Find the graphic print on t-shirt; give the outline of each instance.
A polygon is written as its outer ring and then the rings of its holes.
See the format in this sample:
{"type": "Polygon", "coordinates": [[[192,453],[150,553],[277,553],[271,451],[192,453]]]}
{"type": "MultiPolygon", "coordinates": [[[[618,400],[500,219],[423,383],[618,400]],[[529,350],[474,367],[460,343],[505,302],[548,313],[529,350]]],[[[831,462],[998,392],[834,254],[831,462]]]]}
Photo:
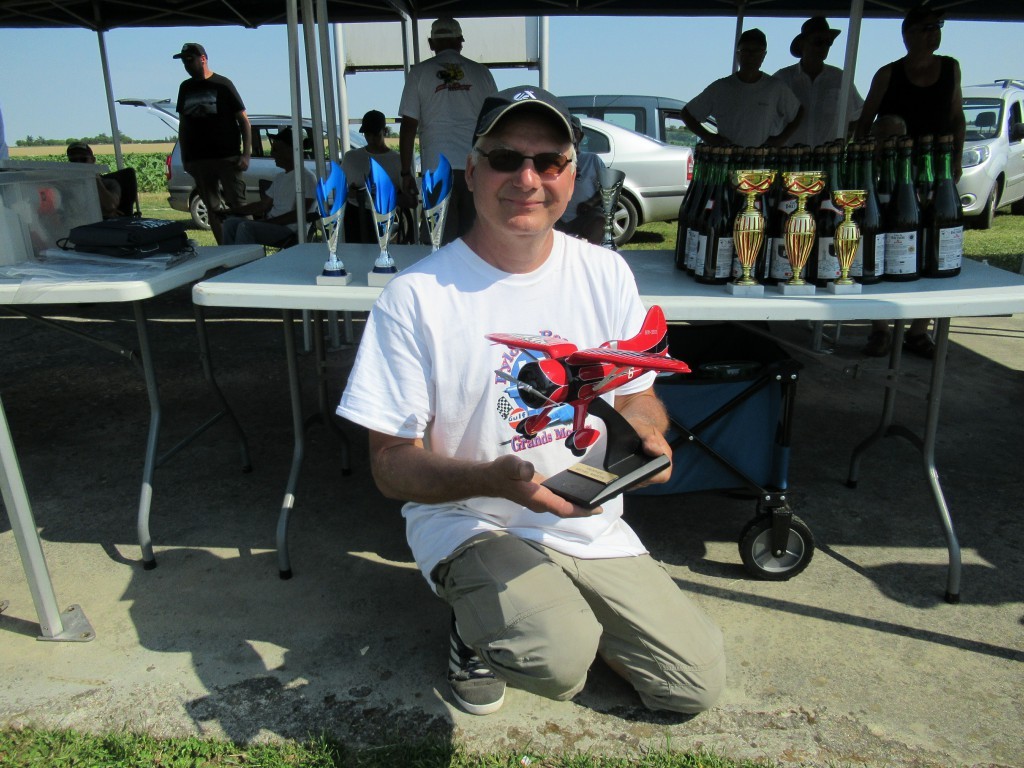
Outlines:
{"type": "Polygon", "coordinates": [[[435,93],[445,90],[450,91],[465,90],[467,91],[472,89],[472,84],[460,82],[465,78],[465,73],[461,65],[457,63],[447,63],[442,65],[441,69],[437,71],[436,76],[442,82],[435,89],[435,93]]]}
{"type": "Polygon", "coordinates": [[[217,95],[215,89],[207,89],[205,90],[192,92],[186,95],[181,113],[189,117],[202,117],[213,116],[217,114],[217,95]]]}

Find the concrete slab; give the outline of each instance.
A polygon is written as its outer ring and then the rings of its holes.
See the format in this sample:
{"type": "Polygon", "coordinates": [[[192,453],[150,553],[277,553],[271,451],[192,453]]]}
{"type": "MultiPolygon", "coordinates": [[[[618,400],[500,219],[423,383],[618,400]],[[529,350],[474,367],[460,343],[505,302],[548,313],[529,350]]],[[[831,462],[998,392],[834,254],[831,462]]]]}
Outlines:
{"type": "MultiPolygon", "coordinates": [[[[1024,594],[1022,440],[1024,404],[1024,316],[955,321],[937,453],[942,480],[964,552],[963,603],[945,604],[946,548],[916,452],[905,442],[885,440],[865,457],[858,489],[844,487],[850,451],[875,425],[882,399],[878,361],[858,357],[867,328],[847,323],[832,354],[803,354],[790,481],[794,507],[817,537],[818,550],[807,572],[785,583],[753,581],[742,571],[735,540],[753,512],[753,502],[713,492],[630,499],[627,517],[670,572],[725,628],[729,659],[728,688],[718,708],[690,720],[645,711],[628,687],[600,664],[576,701],[555,704],[512,689],[500,713],[480,719],[453,709],[445,684],[447,614],[411,564],[398,505],[377,495],[368,476],[363,433],[343,424],[354,444],[352,476],[341,476],[334,437],[323,427],[312,428],[291,527],[294,579],[279,580],[272,546],[292,446],[280,322],[272,313],[211,312],[210,334],[220,381],[249,436],[255,472],[243,475],[228,428],[218,426],[156,473],[152,526],[159,566],[143,572],[134,527],[148,411],[141,377],[125,361],[19,318],[0,317],[0,387],[59,601],[81,604],[98,636],[88,644],[39,643],[35,614],[6,516],[0,516],[0,598],[11,602],[0,618],[0,725],[143,730],[158,736],[195,734],[243,741],[304,738],[321,730],[362,745],[429,735],[456,740],[470,750],[588,751],[631,755],[648,748],[711,749],[734,758],[770,758],[784,765],[1024,765],[1024,594]]],[[[153,340],[165,403],[168,444],[209,413],[197,364],[188,292],[175,292],[153,303],[153,340]]],[[[77,325],[107,334],[132,332],[118,308],[92,306],[75,315],[77,325]]],[[[352,353],[331,352],[332,401],[341,389],[352,353]]],[[[811,329],[791,323],[772,327],[779,336],[806,348],[811,329]]],[[[909,358],[905,380],[919,391],[927,380],[927,363],[909,358]]],[[[899,412],[911,421],[923,416],[923,399],[900,395],[899,412]]]]}

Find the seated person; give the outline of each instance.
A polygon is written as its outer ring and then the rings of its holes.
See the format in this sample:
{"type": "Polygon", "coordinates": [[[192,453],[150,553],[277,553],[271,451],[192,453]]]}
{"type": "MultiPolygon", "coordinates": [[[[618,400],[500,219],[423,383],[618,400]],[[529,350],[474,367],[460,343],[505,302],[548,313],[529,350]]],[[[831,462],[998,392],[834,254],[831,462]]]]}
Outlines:
{"type": "Polygon", "coordinates": [[[370,173],[370,159],[377,160],[395,186],[398,196],[398,205],[402,208],[415,207],[415,199],[402,192],[400,155],[389,147],[384,140],[387,132],[385,115],[377,110],[369,110],[363,117],[359,132],[363,134],[367,142],[365,147],[352,149],[345,153],[342,160],[342,166],[349,188],[344,218],[344,241],[350,243],[378,243],[374,233],[370,201],[366,193],[365,177],[370,173]]]}
{"type": "MultiPolygon", "coordinates": [[[[126,214],[119,209],[121,197],[121,188],[119,183],[114,179],[97,176],[97,190],[103,219],[115,218],[126,214]]],[[[75,142],[67,146],[66,151],[68,162],[74,163],[95,164],[96,160],[92,148],[85,142],[75,142]]]]}
{"type": "MultiPolygon", "coordinates": [[[[276,165],[285,172],[275,176],[270,186],[260,200],[223,211],[221,215],[226,215],[222,228],[222,244],[260,244],[270,246],[277,246],[288,240],[297,233],[298,226],[297,221],[292,129],[286,126],[270,139],[271,153],[276,165]]],[[[314,203],[316,183],[314,174],[302,165],[301,173],[304,202],[304,210],[310,211],[314,203]]]]}
{"type": "Polygon", "coordinates": [[[606,166],[597,153],[580,151],[580,146],[583,139],[582,125],[577,117],[573,116],[572,123],[574,138],[574,145],[577,151],[577,164],[575,186],[564,215],[554,225],[555,229],[599,245],[603,242],[605,219],[601,205],[600,182],[600,171],[606,166]]]}

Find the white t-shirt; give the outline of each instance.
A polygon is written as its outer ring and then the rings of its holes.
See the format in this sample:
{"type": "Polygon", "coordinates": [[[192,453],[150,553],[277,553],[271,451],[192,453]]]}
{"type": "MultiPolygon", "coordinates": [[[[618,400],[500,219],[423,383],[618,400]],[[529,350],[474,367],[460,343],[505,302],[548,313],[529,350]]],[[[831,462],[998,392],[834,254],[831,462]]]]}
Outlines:
{"type": "Polygon", "coordinates": [[[399,153],[394,151],[378,154],[369,153],[365,147],[350,150],[343,155],[342,166],[350,192],[348,198],[349,203],[356,203],[365,208],[369,208],[370,204],[368,198],[360,191],[352,191],[353,185],[360,190],[365,189],[365,179],[370,171],[370,158],[376,160],[385,171],[397,190],[401,190],[401,162],[399,153]]]}
{"type": "MultiPolygon", "coordinates": [[[[266,193],[273,200],[273,204],[266,218],[275,217],[294,210],[296,206],[294,172],[294,170],[276,175],[266,193]]],[[[303,166],[302,173],[302,180],[303,198],[311,200],[315,199],[316,179],[312,172],[303,166]]],[[[297,222],[285,225],[293,231],[297,231],[298,227],[297,222]]]]}
{"type": "MultiPolygon", "coordinates": [[[[805,144],[813,147],[846,135],[846,131],[838,125],[839,100],[843,71],[837,67],[825,65],[823,70],[813,81],[798,63],[779,70],[773,76],[787,84],[805,109],[800,124],[788,141],[787,145],[805,144]]],[[[864,102],[853,83],[848,94],[846,123],[859,119],[864,102]]]]}
{"type": "Polygon", "coordinates": [[[801,105],[791,90],[779,80],[763,72],[761,77],[754,83],[745,83],[735,74],[714,81],[702,92],[686,104],[686,109],[700,122],[714,115],[719,132],[739,146],[761,146],[769,138],[794,119],[801,105]]]}
{"type": "MultiPolygon", "coordinates": [[[[513,375],[528,356],[487,340],[485,334],[498,332],[557,335],[582,348],[636,335],[646,315],[629,268],[617,253],[556,232],[552,252],[543,266],[528,274],[507,274],[485,263],[460,238],[402,272],[386,286],[371,313],[337,414],[378,432],[405,438],[422,438],[428,450],[447,457],[486,462],[511,452],[533,463],[539,473],[549,477],[578,461],[563,444],[571,425],[571,407],[550,413],[557,421],[528,442],[513,427],[526,414],[496,370],[513,375]]],[[[604,503],[602,515],[567,520],[548,513],[538,514],[505,499],[477,497],[446,504],[407,503],[403,509],[410,549],[429,584],[431,570],[463,542],[484,531],[503,530],[582,559],[633,556],[647,551],[622,518],[622,498],[604,503]]],[[[614,392],[633,393],[650,388],[654,375],[648,373],[614,392]]],[[[588,418],[604,433],[600,419],[588,418]]],[[[604,434],[595,449],[603,451],[604,434]]]]}
{"type": "Polygon", "coordinates": [[[417,120],[421,147],[421,166],[425,169],[437,167],[439,154],[445,155],[453,169],[464,170],[479,112],[485,99],[497,91],[494,80],[488,68],[450,49],[441,51],[433,57],[411,67],[406,79],[399,107],[399,114],[417,120]]]}

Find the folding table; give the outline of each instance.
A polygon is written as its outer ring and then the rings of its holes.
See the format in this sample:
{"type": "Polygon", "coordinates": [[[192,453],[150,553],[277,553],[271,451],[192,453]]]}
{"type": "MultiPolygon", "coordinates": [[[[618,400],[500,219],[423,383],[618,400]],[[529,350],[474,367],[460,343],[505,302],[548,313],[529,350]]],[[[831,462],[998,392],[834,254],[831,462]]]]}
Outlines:
{"type": "MultiPolygon", "coordinates": [[[[702,285],[675,268],[670,251],[626,251],[622,254],[634,273],[645,306],[660,305],[669,321],[777,321],[908,320],[916,318],[936,318],[936,354],[932,364],[927,411],[922,435],[894,422],[896,379],[900,368],[903,331],[902,323],[896,323],[889,377],[879,427],[853,451],[847,484],[857,484],[861,454],[885,435],[906,437],[921,453],[925,471],[946,538],[949,557],[946,598],[951,603],[959,600],[961,567],[959,546],[937,473],[934,455],[951,317],[1010,314],[1024,311],[1024,277],[966,259],[960,277],[945,279],[925,279],[904,283],[883,282],[863,287],[861,294],[834,295],[820,289],[814,295],[783,295],[768,286],[762,296],[729,295],[724,286],[702,285]]],[[[368,287],[365,275],[378,251],[375,246],[344,246],[341,255],[355,279],[349,286],[317,286],[315,280],[326,256],[323,244],[307,244],[284,250],[268,258],[197,284],[192,291],[196,305],[274,308],[284,311],[286,319],[296,310],[369,310],[381,289],[368,287]]],[[[301,410],[297,411],[298,379],[292,380],[292,399],[297,445],[281,520],[286,526],[294,483],[301,461],[301,410]]],[[[424,246],[391,247],[398,266],[405,267],[427,252],[424,246]]],[[[288,566],[286,530],[279,524],[278,551],[279,565],[288,566]]],[[[294,373],[294,345],[288,351],[290,370],[294,373]]]]}

